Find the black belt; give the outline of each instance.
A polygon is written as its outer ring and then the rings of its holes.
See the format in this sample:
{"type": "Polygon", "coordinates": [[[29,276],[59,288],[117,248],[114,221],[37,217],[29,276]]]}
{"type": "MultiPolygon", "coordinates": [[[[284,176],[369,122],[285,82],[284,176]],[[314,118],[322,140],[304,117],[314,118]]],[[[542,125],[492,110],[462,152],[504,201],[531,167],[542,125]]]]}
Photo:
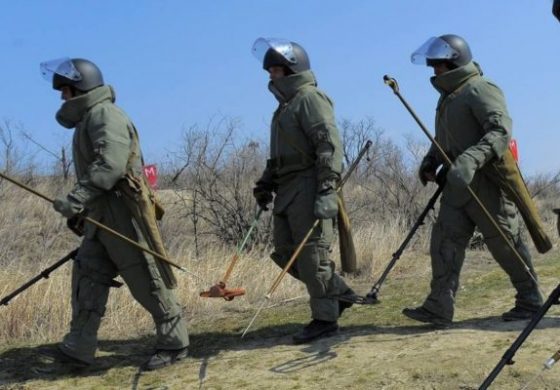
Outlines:
{"type": "Polygon", "coordinates": [[[270,159],[267,160],[267,168],[272,170],[277,169],[288,166],[297,165],[311,166],[314,163],[310,157],[299,154],[291,154],[289,155],[285,155],[270,159]]]}

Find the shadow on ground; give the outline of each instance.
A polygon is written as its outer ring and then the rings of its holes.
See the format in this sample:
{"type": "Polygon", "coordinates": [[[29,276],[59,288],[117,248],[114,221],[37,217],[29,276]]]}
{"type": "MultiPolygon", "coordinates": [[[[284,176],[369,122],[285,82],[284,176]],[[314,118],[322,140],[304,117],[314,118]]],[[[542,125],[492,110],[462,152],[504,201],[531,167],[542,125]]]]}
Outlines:
{"type": "MultiPolygon", "coordinates": [[[[34,380],[54,381],[76,377],[94,376],[102,376],[110,369],[130,367],[138,370],[136,375],[137,380],[142,373],[139,368],[152,351],[151,347],[153,339],[149,337],[127,340],[104,340],[99,343],[99,352],[94,365],[84,369],[76,369],[60,363],[45,360],[40,351],[46,348],[54,348],[55,344],[49,344],[30,347],[17,347],[6,350],[0,354],[0,386],[8,386],[34,380]]],[[[301,329],[301,323],[285,323],[285,324],[263,327],[250,332],[244,339],[239,338],[241,333],[238,329],[226,331],[204,332],[196,333],[191,336],[190,355],[195,359],[202,361],[201,375],[203,375],[204,363],[222,352],[265,349],[283,345],[291,345],[291,335],[301,329]]],[[[345,326],[334,336],[299,346],[308,355],[284,362],[271,368],[270,371],[281,374],[291,373],[308,367],[315,366],[336,358],[337,355],[333,348],[356,337],[375,334],[400,336],[404,338],[443,329],[421,324],[399,326],[351,325],[345,326]]],[[[527,325],[527,321],[503,323],[498,316],[464,320],[455,323],[447,329],[473,329],[510,332],[519,332],[527,325]]],[[[538,327],[539,329],[560,327],[560,318],[543,318],[538,327]]]]}

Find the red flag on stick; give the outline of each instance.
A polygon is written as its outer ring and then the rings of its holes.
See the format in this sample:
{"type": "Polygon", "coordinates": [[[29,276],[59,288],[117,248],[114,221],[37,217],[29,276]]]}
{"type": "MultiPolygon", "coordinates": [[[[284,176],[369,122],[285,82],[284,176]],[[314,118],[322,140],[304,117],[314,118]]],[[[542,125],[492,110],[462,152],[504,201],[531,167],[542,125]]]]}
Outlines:
{"type": "Polygon", "coordinates": [[[156,189],[157,187],[157,182],[158,176],[157,169],[156,165],[152,164],[151,165],[147,165],[143,166],[144,175],[146,176],[148,183],[152,189],[156,189]]]}
{"type": "Polygon", "coordinates": [[[510,141],[509,146],[511,152],[516,162],[519,162],[519,155],[518,148],[516,140],[512,138],[510,141]]]}

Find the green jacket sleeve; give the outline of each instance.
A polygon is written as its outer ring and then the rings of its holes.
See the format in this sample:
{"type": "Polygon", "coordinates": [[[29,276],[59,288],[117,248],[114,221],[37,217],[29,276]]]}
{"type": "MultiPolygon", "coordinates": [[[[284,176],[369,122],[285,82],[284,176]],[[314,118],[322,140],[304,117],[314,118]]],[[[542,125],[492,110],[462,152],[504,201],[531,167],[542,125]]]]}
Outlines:
{"type": "Polygon", "coordinates": [[[128,126],[128,120],[120,113],[108,106],[104,106],[91,113],[92,117],[88,121],[87,130],[94,152],[95,158],[87,169],[87,173],[75,186],[69,195],[79,200],[83,204],[87,204],[106,191],[112,189],[119,179],[125,175],[130,151],[131,139],[128,126]]]}
{"type": "Polygon", "coordinates": [[[473,114],[479,123],[485,134],[482,137],[478,143],[470,147],[462,153],[469,155],[476,161],[479,169],[494,157],[501,158],[507,150],[511,137],[512,121],[508,114],[504,97],[500,89],[493,84],[485,80],[473,89],[470,101],[470,107],[473,114]]]}
{"type": "Polygon", "coordinates": [[[311,143],[316,155],[316,165],[318,169],[318,179],[320,183],[338,179],[342,170],[342,145],[337,127],[335,122],[333,110],[333,105],[330,99],[320,91],[315,90],[307,93],[302,97],[301,105],[298,115],[298,120],[301,126],[311,143]]]}

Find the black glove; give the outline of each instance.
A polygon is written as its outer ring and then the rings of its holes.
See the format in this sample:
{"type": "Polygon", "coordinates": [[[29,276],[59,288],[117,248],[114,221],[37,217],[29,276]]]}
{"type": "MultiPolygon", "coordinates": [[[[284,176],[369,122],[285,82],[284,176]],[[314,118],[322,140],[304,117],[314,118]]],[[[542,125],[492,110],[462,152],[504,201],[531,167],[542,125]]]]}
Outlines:
{"type": "Polygon", "coordinates": [[[273,184],[266,183],[259,181],[253,189],[253,195],[260,208],[267,212],[268,208],[268,204],[272,202],[273,198],[273,193],[272,195],[273,188],[273,184]]]}
{"type": "Polygon", "coordinates": [[[83,213],[79,213],[67,219],[67,223],[66,223],[68,228],[79,237],[82,237],[84,234],[84,217],[83,219],[84,214],[83,213]]]}
{"type": "Polygon", "coordinates": [[[437,167],[431,158],[424,158],[421,163],[418,173],[419,178],[422,183],[425,187],[428,181],[433,181],[436,175],[436,171],[437,167]]]}
{"type": "Polygon", "coordinates": [[[554,0],[552,11],[553,15],[560,21],[560,0],[554,0]]]}

